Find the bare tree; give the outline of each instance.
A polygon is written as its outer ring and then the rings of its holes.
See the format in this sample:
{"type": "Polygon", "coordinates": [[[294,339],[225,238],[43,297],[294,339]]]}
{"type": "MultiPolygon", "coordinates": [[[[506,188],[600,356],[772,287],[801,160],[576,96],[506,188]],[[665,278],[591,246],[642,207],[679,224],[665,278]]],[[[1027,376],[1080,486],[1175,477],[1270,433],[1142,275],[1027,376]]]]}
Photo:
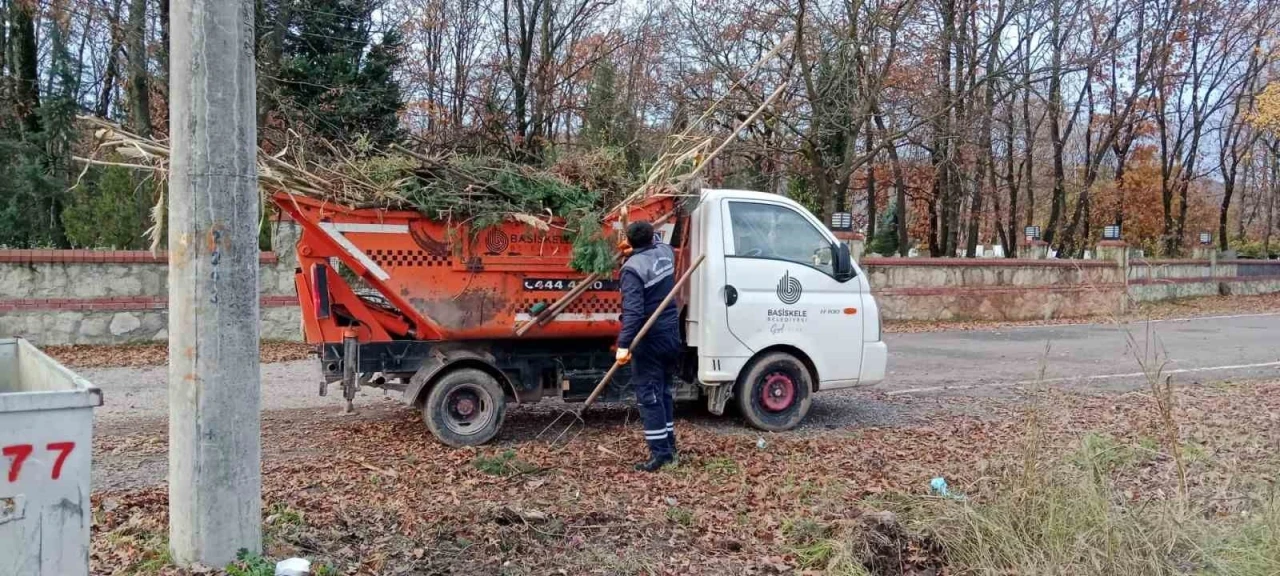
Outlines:
{"type": "MultiPolygon", "coordinates": [[[[1219,210],[1218,241],[1219,249],[1225,251],[1230,247],[1228,235],[1228,216],[1242,164],[1262,135],[1261,131],[1251,128],[1247,118],[1254,110],[1254,103],[1258,89],[1264,62],[1271,58],[1263,53],[1264,30],[1270,29],[1270,25],[1263,23],[1257,27],[1237,94],[1233,96],[1229,114],[1222,120],[1219,130],[1221,138],[1218,144],[1218,170],[1223,180],[1223,195],[1219,210]]],[[[1260,14],[1266,18],[1270,14],[1260,14]]]]}

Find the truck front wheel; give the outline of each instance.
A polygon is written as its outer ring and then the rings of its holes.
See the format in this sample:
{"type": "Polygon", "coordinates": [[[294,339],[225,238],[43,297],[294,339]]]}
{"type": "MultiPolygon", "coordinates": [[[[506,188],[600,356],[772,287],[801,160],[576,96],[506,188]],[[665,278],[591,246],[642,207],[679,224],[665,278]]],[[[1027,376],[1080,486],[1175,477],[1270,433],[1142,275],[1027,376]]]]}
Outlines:
{"type": "Polygon", "coordinates": [[[739,381],[735,395],[741,412],[751,425],[765,431],[783,431],[791,429],[800,423],[810,410],[812,385],[809,371],[800,360],[784,352],[771,352],[753,362],[743,378],[739,381]]]}
{"type": "Polygon", "coordinates": [[[456,447],[481,445],[490,440],[497,434],[504,420],[506,404],[504,393],[498,382],[489,374],[479,369],[465,368],[452,371],[437,380],[430,390],[422,407],[424,421],[433,434],[445,444],[456,447]]]}

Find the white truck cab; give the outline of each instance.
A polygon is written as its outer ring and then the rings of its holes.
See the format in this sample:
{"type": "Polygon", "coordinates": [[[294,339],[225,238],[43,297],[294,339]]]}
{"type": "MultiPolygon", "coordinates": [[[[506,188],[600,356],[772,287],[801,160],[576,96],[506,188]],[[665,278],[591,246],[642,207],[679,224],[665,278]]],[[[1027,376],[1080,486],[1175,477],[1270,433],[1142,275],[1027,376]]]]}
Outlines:
{"type": "Polygon", "coordinates": [[[839,241],[819,220],[797,202],[778,195],[740,190],[705,190],[691,216],[691,257],[707,256],[687,287],[686,343],[697,351],[697,379],[706,391],[712,413],[721,413],[730,396],[736,399],[741,412],[754,425],[765,430],[784,430],[796,426],[809,411],[812,393],[880,382],[885,376],[888,350],[881,338],[880,314],[866,277],[851,258],[847,245],[839,241]]]}

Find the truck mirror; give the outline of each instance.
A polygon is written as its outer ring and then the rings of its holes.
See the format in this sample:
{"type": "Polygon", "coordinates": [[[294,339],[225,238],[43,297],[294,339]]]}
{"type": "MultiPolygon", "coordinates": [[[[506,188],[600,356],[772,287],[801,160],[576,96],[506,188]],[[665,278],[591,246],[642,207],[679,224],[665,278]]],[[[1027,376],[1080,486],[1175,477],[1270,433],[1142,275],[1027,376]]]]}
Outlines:
{"type": "Polygon", "coordinates": [[[835,278],[840,281],[851,279],[854,275],[850,252],[848,245],[842,242],[835,242],[831,247],[833,270],[835,278]]]}

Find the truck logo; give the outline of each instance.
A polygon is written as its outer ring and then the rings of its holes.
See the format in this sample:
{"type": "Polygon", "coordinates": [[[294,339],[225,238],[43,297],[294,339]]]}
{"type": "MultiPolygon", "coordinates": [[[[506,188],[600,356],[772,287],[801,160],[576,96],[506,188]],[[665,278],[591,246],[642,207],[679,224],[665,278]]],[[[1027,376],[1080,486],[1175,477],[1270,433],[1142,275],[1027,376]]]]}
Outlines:
{"type": "Polygon", "coordinates": [[[486,247],[491,254],[499,254],[504,252],[509,248],[510,241],[506,233],[500,227],[495,227],[490,229],[485,238],[486,247]]]}
{"type": "Polygon", "coordinates": [[[413,221],[409,227],[410,234],[415,243],[430,255],[440,257],[445,257],[449,256],[449,244],[435,239],[428,232],[429,225],[427,220],[413,221]]]}
{"type": "Polygon", "coordinates": [[[776,294],[780,301],[788,305],[794,305],[799,301],[802,295],[802,287],[800,282],[796,279],[790,276],[789,271],[784,273],[777,286],[776,294]]]}

